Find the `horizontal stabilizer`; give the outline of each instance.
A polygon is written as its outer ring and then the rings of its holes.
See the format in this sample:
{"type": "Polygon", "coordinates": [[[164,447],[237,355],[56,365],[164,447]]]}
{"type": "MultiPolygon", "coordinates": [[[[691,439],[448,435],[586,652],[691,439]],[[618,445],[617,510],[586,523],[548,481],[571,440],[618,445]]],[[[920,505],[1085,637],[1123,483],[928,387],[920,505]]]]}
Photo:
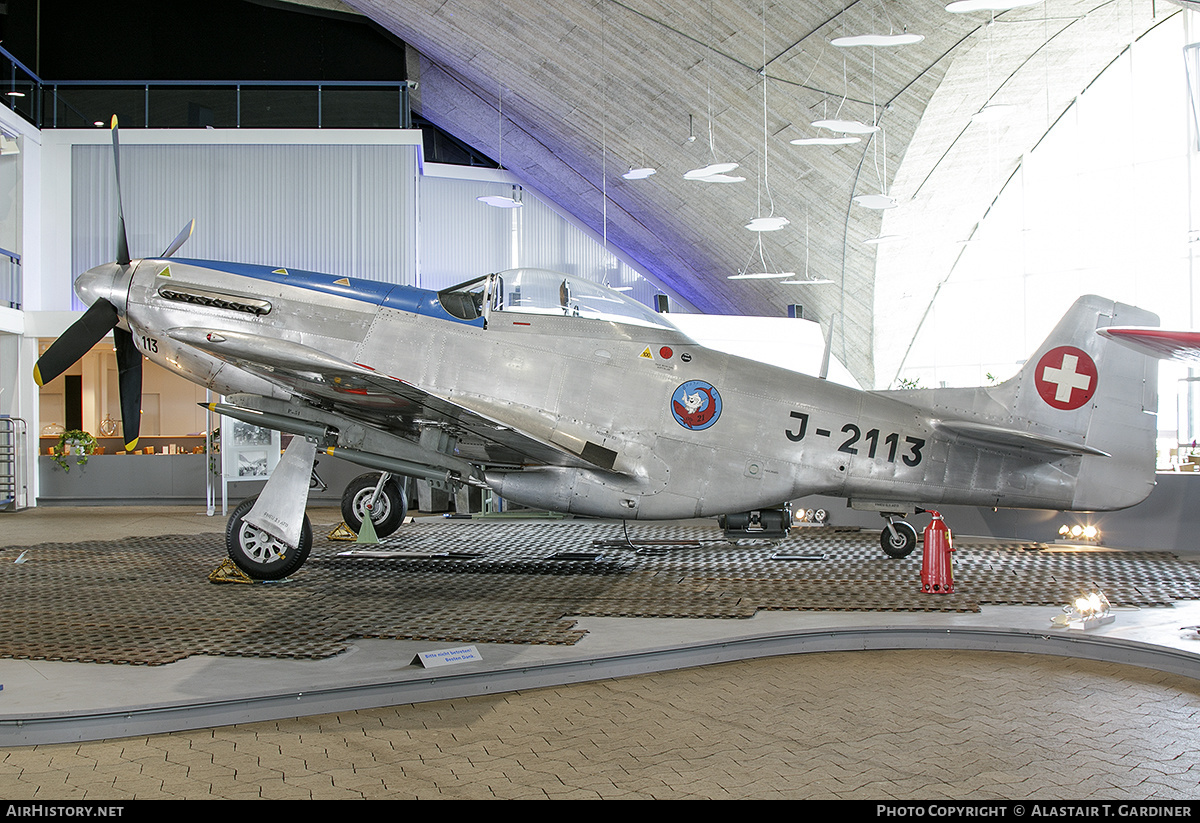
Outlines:
{"type": "Polygon", "coordinates": [[[1080,443],[1024,430],[1008,428],[979,422],[959,420],[939,420],[936,425],[940,429],[945,430],[970,439],[1008,448],[1041,452],[1054,455],[1068,455],[1110,457],[1108,453],[1080,443]]]}
{"type": "Polygon", "coordinates": [[[1168,359],[1189,362],[1200,362],[1200,331],[1188,331],[1165,329],[1154,327],[1113,326],[1096,330],[1099,334],[1148,355],[1162,359],[1168,359]]]}

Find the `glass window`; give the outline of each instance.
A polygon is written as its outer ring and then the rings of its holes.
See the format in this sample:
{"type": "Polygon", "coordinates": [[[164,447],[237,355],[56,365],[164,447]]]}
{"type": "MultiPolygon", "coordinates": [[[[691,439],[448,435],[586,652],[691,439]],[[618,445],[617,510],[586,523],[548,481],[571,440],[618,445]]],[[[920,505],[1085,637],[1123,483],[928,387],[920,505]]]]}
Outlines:
{"type": "Polygon", "coordinates": [[[463,319],[473,319],[481,315],[486,303],[491,310],[583,318],[674,330],[673,326],[661,315],[616,290],[576,277],[544,269],[520,268],[505,271],[449,288],[439,293],[442,306],[452,314],[463,319]]]}
{"type": "Polygon", "coordinates": [[[541,269],[523,268],[503,272],[503,310],[519,312],[596,319],[649,327],[672,328],[664,318],[643,305],[608,287],[575,277],[541,269]]]}

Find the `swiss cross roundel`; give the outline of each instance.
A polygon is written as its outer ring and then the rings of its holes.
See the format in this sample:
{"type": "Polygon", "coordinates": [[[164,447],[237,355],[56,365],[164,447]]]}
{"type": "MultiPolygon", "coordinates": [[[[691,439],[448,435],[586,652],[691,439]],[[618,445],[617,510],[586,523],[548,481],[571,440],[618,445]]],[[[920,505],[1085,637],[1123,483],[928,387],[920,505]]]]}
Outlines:
{"type": "Polygon", "coordinates": [[[1035,383],[1039,394],[1048,405],[1061,410],[1075,410],[1086,404],[1095,393],[1098,377],[1096,365],[1086,352],[1071,346],[1061,346],[1050,350],[1039,360],[1035,370],[1035,383]]]}

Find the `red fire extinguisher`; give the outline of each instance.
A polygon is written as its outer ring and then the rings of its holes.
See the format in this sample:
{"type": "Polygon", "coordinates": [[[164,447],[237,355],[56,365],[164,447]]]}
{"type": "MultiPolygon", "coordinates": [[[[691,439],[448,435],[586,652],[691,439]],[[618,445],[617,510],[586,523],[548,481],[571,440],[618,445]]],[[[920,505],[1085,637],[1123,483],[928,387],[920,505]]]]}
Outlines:
{"type": "Polygon", "coordinates": [[[952,557],[952,535],[939,512],[929,510],[932,518],[924,532],[924,541],[922,565],[922,588],[925,593],[949,594],[953,592],[952,557]]]}

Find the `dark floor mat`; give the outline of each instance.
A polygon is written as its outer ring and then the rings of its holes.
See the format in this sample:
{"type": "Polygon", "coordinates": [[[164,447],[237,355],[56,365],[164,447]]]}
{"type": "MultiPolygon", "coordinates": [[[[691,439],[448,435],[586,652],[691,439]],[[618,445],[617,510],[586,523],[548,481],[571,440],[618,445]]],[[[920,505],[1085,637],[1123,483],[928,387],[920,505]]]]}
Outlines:
{"type": "Polygon", "coordinates": [[[988,604],[1059,606],[1085,588],[1100,587],[1114,605],[1147,607],[1200,598],[1200,568],[1169,553],[1053,549],[1037,544],[956,541],[954,594],[929,596],[920,592],[921,554],[895,561],[881,554],[877,532],[799,528],[783,543],[726,543],[717,529],[708,526],[630,525],[627,544],[621,525],[581,521],[528,523],[429,520],[406,526],[373,550],[388,557],[345,556],[363,546],[327,539],[332,527],[316,528],[311,559],[291,580],[273,584],[213,585],[207,577],[225,556],[222,539],[213,535],[142,538],[108,542],[42,545],[0,552],[0,657],[156,665],[194,655],[317,658],[338,654],[354,638],[388,638],[456,643],[573,644],[582,636],[572,618],[579,616],[747,618],[759,610],[974,611],[988,604]]]}

